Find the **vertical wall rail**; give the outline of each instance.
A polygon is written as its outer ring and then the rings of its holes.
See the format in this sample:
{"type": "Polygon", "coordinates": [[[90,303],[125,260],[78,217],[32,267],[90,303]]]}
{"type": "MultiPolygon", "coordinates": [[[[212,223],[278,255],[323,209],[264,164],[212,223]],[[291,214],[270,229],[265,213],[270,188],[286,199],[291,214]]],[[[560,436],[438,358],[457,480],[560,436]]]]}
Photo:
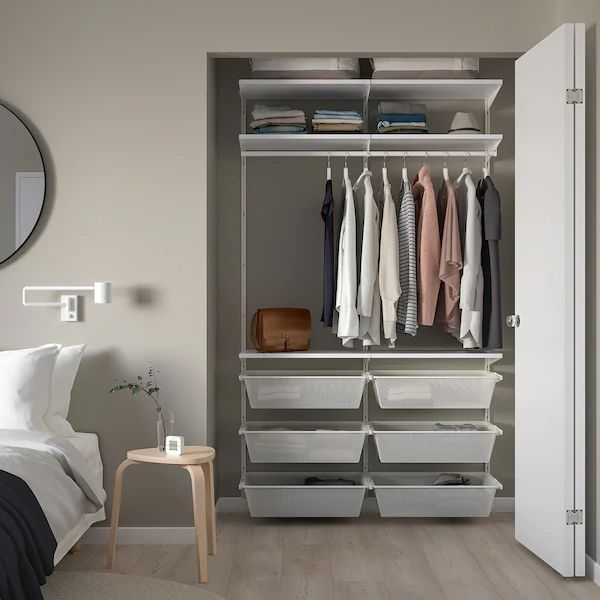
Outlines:
{"type": "MultiPolygon", "coordinates": [[[[247,276],[246,269],[247,251],[246,228],[246,157],[241,155],[240,188],[240,200],[241,208],[240,213],[241,217],[240,230],[241,277],[240,280],[240,352],[246,351],[246,286],[247,276]]],[[[240,381],[241,411],[240,417],[242,426],[245,427],[246,423],[246,400],[245,381],[243,376],[240,381]]],[[[240,435],[241,451],[241,480],[245,479],[246,471],[246,450],[245,435],[240,435]]],[[[241,121],[240,125],[241,133],[244,133],[246,128],[246,101],[244,95],[240,92],[241,110],[241,121]]],[[[246,359],[241,359],[241,372],[244,376],[246,372],[246,359]]]]}
{"type": "MultiPolygon", "coordinates": [[[[363,408],[363,428],[366,428],[369,421],[369,382],[367,377],[365,383],[362,400],[363,408]]],[[[363,447],[363,474],[367,474],[369,471],[369,451],[370,437],[368,434],[365,438],[365,443],[363,447]]],[[[369,371],[369,358],[363,358],[363,375],[366,377],[369,371]]]]}

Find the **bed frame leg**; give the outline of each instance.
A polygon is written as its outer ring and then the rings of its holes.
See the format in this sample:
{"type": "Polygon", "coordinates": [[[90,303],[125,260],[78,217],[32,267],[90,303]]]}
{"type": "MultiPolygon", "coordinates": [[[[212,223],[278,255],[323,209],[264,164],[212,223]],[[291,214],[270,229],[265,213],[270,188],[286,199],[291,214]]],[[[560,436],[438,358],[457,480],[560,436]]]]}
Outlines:
{"type": "Polygon", "coordinates": [[[81,548],[82,544],[81,539],[79,539],[73,546],[69,551],[69,554],[73,554],[79,552],[81,548]]]}

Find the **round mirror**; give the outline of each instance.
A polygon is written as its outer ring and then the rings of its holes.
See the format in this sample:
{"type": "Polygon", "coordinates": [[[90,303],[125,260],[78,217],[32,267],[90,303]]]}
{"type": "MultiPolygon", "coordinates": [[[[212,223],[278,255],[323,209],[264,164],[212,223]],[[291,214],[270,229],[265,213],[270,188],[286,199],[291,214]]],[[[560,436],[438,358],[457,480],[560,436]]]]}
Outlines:
{"type": "Polygon", "coordinates": [[[8,108],[0,104],[0,264],[12,256],[26,241],[36,227],[43,208],[45,196],[45,170],[39,147],[25,124],[8,108]]]}

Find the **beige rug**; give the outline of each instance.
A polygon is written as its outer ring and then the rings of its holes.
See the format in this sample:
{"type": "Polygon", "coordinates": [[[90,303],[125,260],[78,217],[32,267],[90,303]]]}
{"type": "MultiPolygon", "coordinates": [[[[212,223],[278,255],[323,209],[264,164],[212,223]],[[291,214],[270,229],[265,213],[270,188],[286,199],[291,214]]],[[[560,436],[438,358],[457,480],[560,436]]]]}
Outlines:
{"type": "Polygon", "coordinates": [[[223,600],[223,598],[199,586],[192,586],[161,579],[102,572],[80,572],[58,571],[49,577],[47,584],[42,589],[44,600],[218,600],[223,600]]]}

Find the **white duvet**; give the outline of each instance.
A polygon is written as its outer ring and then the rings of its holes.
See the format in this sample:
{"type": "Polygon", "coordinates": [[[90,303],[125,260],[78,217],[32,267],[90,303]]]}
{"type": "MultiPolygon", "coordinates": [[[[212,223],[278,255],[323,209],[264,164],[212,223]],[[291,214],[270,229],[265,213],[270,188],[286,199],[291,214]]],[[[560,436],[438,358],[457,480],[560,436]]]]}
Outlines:
{"type": "Polygon", "coordinates": [[[27,483],[35,495],[44,512],[58,544],[55,554],[55,565],[60,560],[92,523],[104,519],[104,505],[106,494],[98,477],[88,460],[64,437],[47,432],[16,430],[0,430],[0,469],[19,477],[27,483]]]}

